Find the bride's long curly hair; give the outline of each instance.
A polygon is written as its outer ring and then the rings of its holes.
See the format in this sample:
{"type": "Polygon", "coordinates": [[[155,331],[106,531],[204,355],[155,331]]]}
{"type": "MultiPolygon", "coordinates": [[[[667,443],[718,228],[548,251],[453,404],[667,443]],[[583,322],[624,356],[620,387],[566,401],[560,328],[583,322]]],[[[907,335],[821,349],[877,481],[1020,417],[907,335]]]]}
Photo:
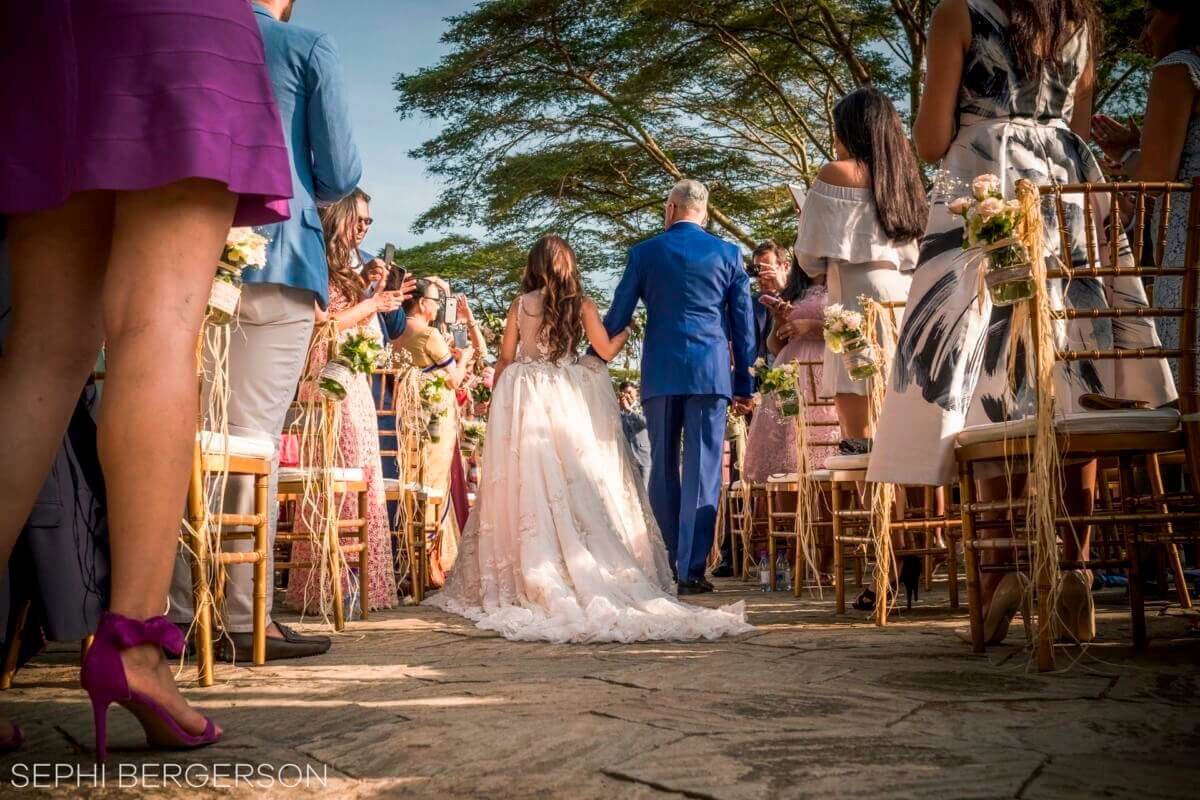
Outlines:
{"type": "Polygon", "coordinates": [[[584,298],[582,283],[578,272],[575,253],[565,240],[553,233],[538,240],[530,251],[521,284],[522,293],[543,290],[543,317],[538,335],[547,348],[549,360],[559,360],[575,353],[583,337],[582,309],[584,298]]]}
{"type": "Polygon", "coordinates": [[[356,273],[353,267],[353,256],[356,246],[355,228],[357,220],[356,196],[352,194],[342,199],[319,208],[319,214],[323,229],[330,281],[347,299],[351,305],[359,302],[366,288],[366,284],[362,277],[356,273]]]}

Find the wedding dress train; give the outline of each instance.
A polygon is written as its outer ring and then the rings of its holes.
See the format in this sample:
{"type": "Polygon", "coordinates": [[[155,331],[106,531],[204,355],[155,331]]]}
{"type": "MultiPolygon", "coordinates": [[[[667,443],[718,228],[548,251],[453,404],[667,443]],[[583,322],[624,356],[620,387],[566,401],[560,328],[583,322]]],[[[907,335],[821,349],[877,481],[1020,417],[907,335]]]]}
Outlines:
{"type": "Polygon", "coordinates": [[[481,628],[497,631],[507,639],[576,642],[712,639],[753,630],[745,621],[744,602],[712,610],[676,601],[667,553],[622,429],[616,398],[605,366],[593,357],[551,364],[540,357],[534,342],[540,317],[540,296],[533,292],[521,298],[518,359],[502,373],[491,402],[477,503],[463,536],[458,560],[445,588],[430,598],[429,603],[474,621],[481,628]]]}

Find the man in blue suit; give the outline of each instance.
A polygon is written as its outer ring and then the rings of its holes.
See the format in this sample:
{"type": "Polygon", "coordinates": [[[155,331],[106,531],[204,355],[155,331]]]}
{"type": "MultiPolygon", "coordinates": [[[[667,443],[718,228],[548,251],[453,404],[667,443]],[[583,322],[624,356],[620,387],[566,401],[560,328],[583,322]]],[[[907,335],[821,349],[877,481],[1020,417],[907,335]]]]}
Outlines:
{"type": "Polygon", "coordinates": [[[633,247],[604,325],[612,336],[629,325],[639,299],[648,308],[642,365],[642,395],[651,445],[650,502],[676,572],[679,594],[694,594],[713,590],[704,575],[706,559],[713,543],[720,490],[726,414],[731,395],[738,410],[746,408],[754,387],[750,371],[755,351],[755,327],[748,279],[738,247],[704,231],[709,193],[702,183],[685,179],[674,186],[665,205],[665,232],[633,247]]]}
{"type": "MultiPolygon", "coordinates": [[[[328,306],[328,269],[317,202],[334,202],[353,192],[361,177],[361,162],[351,134],[341,62],[329,36],[287,24],[294,0],[257,0],[254,7],[292,166],[293,193],[289,221],[259,229],[270,238],[265,268],[246,272],[237,325],[232,336],[229,360],[231,395],[227,411],[231,434],[267,440],[276,446],[269,495],[275,496],[280,439],[285,417],[303,369],[314,324],[314,305],[328,306]]],[[[252,567],[248,565],[229,566],[223,620],[231,647],[224,648],[223,657],[248,659],[251,652],[252,610],[252,567]]],[[[268,620],[267,659],[292,658],[322,653],[331,646],[328,637],[304,637],[285,625],[268,620]]],[[[191,573],[182,558],[177,565],[171,596],[173,621],[183,625],[192,621],[191,573]]],[[[230,477],[224,510],[233,513],[252,513],[253,487],[249,480],[230,477]]],[[[277,519],[270,515],[268,560],[273,552],[277,519]]],[[[250,542],[229,542],[230,549],[248,549],[250,542]]],[[[270,614],[273,592],[267,591],[267,609],[270,614]]]]}

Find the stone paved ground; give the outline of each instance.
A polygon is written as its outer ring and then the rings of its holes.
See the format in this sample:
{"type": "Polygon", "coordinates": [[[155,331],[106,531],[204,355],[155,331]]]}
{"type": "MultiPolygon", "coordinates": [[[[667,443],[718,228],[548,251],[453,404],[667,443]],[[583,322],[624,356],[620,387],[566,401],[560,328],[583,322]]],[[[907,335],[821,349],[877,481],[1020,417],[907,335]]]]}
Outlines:
{"type": "Polygon", "coordinates": [[[3,707],[23,724],[31,740],[22,752],[0,763],[0,796],[155,796],[184,794],[162,775],[174,765],[200,764],[176,780],[211,783],[199,796],[295,796],[296,773],[282,764],[314,769],[309,791],[340,797],[772,798],[779,797],[932,798],[1199,797],[1200,788],[1200,641],[1178,617],[1152,618],[1153,647],[1140,657],[1128,648],[1128,615],[1118,594],[1101,597],[1101,642],[1084,653],[1061,650],[1061,664],[1077,659],[1068,671],[1042,676],[1030,670],[1026,652],[1014,643],[975,657],[951,632],[965,623],[938,592],[883,631],[866,624],[861,614],[834,618],[831,598],[795,600],[789,595],[748,593],[731,581],[706,602],[747,601],[757,632],[735,640],[681,644],[567,645],[508,643],[430,607],[384,612],[352,625],[326,657],[253,669],[221,667],[214,689],[189,689],[189,697],[217,716],[229,733],[218,746],[190,754],[139,753],[140,733],[127,713],[114,711],[116,754],[110,757],[104,788],[92,788],[90,714],[76,682],[73,652],[59,648],[18,674],[16,687],[0,697],[3,707]],[[34,790],[34,765],[56,763],[69,772],[57,790],[34,790]],[[255,778],[264,787],[274,768],[280,780],[268,789],[235,784],[234,764],[265,765],[255,778]],[[142,788],[120,789],[121,770],[143,769],[142,788]]]}

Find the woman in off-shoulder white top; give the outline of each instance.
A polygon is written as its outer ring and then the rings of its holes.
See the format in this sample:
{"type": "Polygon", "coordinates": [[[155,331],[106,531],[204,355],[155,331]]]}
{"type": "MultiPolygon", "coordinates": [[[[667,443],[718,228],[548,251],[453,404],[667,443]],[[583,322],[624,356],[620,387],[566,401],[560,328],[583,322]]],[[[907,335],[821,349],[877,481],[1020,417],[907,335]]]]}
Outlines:
{"type": "MultiPolygon", "coordinates": [[[[919,252],[918,238],[925,225],[927,209],[921,177],[894,106],[886,96],[870,88],[857,90],[841,100],[834,109],[837,160],[824,165],[812,185],[800,215],[799,230],[794,249],[799,265],[811,276],[826,275],[828,302],[861,312],[860,295],[882,301],[905,301],[919,252]]],[[[834,398],[844,439],[843,452],[861,452],[867,446],[858,440],[870,439],[866,380],[852,380],[841,359],[826,348],[821,395],[834,398]]]]}

